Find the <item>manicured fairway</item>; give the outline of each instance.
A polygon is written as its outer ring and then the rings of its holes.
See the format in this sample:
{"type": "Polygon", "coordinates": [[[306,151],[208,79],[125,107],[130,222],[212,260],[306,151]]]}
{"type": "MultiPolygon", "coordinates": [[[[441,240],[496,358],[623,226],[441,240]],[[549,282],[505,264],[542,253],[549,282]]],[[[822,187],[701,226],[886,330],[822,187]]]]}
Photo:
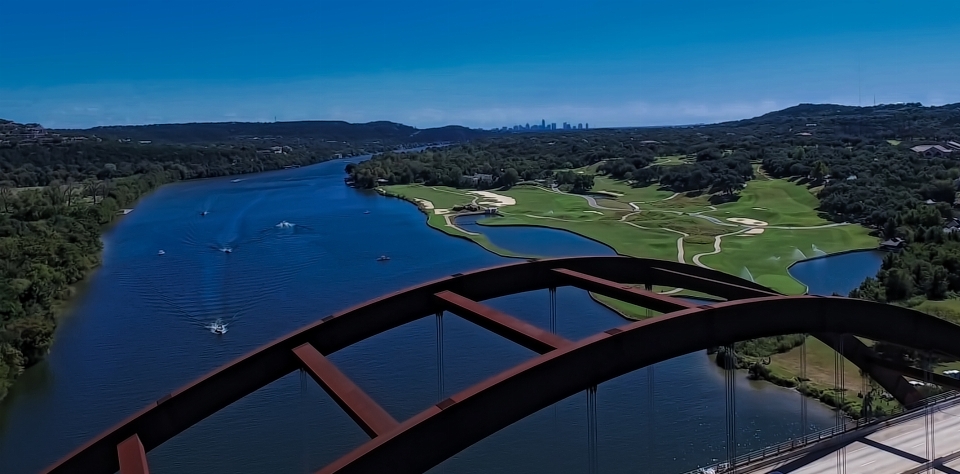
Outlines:
{"type": "MultiPolygon", "coordinates": [[[[499,206],[502,217],[483,221],[483,225],[530,225],[568,230],[607,244],[623,255],[663,259],[709,267],[752,280],[786,294],[800,294],[806,291],[805,286],[791,277],[786,269],[794,262],[818,255],[856,249],[873,248],[877,242],[862,226],[830,223],[817,215],[817,198],[805,187],[781,179],[760,179],[749,182],[736,201],[712,204],[706,195],[691,197],[652,187],[633,188],[621,182],[598,176],[592,200],[580,195],[566,194],[536,186],[518,186],[511,189],[490,191],[506,199],[512,198],[513,204],[499,206]]],[[[473,235],[449,224],[443,215],[453,207],[487,199],[467,190],[416,185],[386,186],[386,191],[412,201],[421,200],[418,205],[429,215],[428,224],[453,235],[469,238],[492,250],[490,242],[481,235],[473,235]]],[[[495,249],[498,253],[510,255],[502,249],[495,249]]]]}

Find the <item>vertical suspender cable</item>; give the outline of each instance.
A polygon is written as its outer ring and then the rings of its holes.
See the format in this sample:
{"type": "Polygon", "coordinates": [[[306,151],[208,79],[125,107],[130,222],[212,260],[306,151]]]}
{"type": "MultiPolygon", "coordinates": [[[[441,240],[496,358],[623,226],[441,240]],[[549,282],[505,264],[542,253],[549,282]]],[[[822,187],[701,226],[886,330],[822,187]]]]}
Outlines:
{"type": "MultiPolygon", "coordinates": [[[[651,311],[649,307],[644,308],[645,312],[645,316],[646,318],[650,318],[652,316],[651,311]]],[[[651,284],[645,284],[644,287],[646,291],[653,291],[653,285],[651,284]]]]}
{"type": "Polygon", "coordinates": [[[441,311],[436,313],[436,350],[438,385],[438,402],[443,400],[444,392],[444,371],[443,348],[443,312],[441,311]]]}
{"type": "MultiPolygon", "coordinates": [[[[846,395],[845,374],[844,341],[844,335],[841,335],[839,343],[839,351],[838,356],[840,372],[839,371],[840,391],[840,407],[845,406],[846,395]]],[[[844,446],[839,450],[841,470],[841,474],[845,474],[846,470],[846,447],[844,446]]],[[[843,410],[841,408],[838,413],[841,430],[845,430],[846,420],[843,410]]]]}
{"type": "Polygon", "coordinates": [[[300,417],[299,415],[300,423],[301,453],[302,457],[302,472],[306,473],[310,472],[307,448],[307,443],[306,422],[308,406],[307,399],[307,375],[305,369],[299,369],[300,397],[300,417]]]}
{"type": "MultiPolygon", "coordinates": [[[[804,389],[808,388],[807,381],[806,359],[807,349],[806,340],[810,337],[804,333],[800,353],[800,378],[799,383],[804,389]]],[[[801,435],[804,439],[807,433],[808,425],[807,395],[803,392],[807,390],[801,390],[801,435]]]]}
{"type": "MultiPolygon", "coordinates": [[[[549,328],[551,333],[556,334],[557,332],[557,314],[556,291],[556,287],[552,287],[548,289],[549,299],[549,328]]],[[[554,418],[554,432],[558,433],[557,418],[557,412],[558,410],[556,402],[553,406],[554,418]]]]}
{"type": "Polygon", "coordinates": [[[587,427],[588,461],[588,473],[595,474],[598,472],[598,444],[597,429],[597,402],[596,400],[597,386],[593,386],[587,389],[587,427]]]}
{"type": "MultiPolygon", "coordinates": [[[[843,431],[845,423],[843,410],[845,398],[844,389],[844,371],[843,344],[843,335],[838,335],[837,344],[835,348],[835,396],[836,410],[835,429],[838,433],[843,431]]],[[[845,452],[845,448],[839,448],[836,453],[836,472],[839,474],[844,474],[846,461],[845,452]]]]}
{"type": "Polygon", "coordinates": [[[655,406],[655,370],[653,365],[646,367],[646,383],[647,387],[646,406],[646,436],[648,453],[654,453],[656,448],[655,443],[656,439],[654,435],[656,429],[655,406]]]}
{"type": "Polygon", "coordinates": [[[549,288],[549,305],[550,331],[555,334],[557,333],[557,313],[556,292],[556,288],[549,288]]]}
{"type": "Polygon", "coordinates": [[[723,347],[723,368],[725,372],[725,387],[726,391],[725,396],[726,407],[727,455],[727,472],[736,473],[736,467],[735,462],[737,445],[736,428],[736,378],[737,358],[733,344],[723,347]]]}
{"type": "MultiPolygon", "coordinates": [[[[933,462],[936,458],[935,439],[935,422],[934,418],[935,412],[935,404],[927,401],[924,408],[925,414],[925,432],[926,456],[929,461],[927,472],[933,472],[933,462]]],[[[932,368],[932,355],[929,353],[921,353],[922,361],[922,367],[924,371],[924,377],[923,381],[928,388],[932,383],[930,375],[932,368]]]]}

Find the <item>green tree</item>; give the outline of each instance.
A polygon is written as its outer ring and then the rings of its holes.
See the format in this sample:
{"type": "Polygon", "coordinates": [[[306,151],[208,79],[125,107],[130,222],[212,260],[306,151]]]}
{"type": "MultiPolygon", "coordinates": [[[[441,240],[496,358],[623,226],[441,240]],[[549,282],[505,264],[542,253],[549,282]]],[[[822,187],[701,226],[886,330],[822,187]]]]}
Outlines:
{"type": "Polygon", "coordinates": [[[510,187],[516,184],[519,180],[519,175],[516,169],[512,168],[507,168],[504,173],[500,176],[499,181],[500,185],[504,187],[510,187]]]}
{"type": "Polygon", "coordinates": [[[811,171],[811,175],[812,179],[816,182],[821,182],[831,173],[828,167],[822,160],[818,160],[814,165],[811,171]]]}

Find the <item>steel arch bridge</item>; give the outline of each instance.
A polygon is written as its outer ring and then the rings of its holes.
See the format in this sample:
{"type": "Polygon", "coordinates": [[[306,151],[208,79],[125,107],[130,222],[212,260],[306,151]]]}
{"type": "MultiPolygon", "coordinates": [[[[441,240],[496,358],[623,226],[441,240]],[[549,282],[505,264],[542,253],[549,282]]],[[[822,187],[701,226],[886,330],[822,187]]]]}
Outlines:
{"type": "Polygon", "coordinates": [[[839,297],[783,296],[755,283],[713,270],[667,261],[621,257],[580,257],[529,261],[458,274],[387,295],[327,317],[268,344],[163,397],[71,453],[45,472],[54,473],[148,473],[146,453],[212,414],[293,371],[304,369],[372,439],[317,472],[324,473],[423,472],[497,431],[553,403],[628,372],[695,351],[759,337],[805,333],[821,339],[870,376],[905,406],[918,403],[922,397],[902,375],[930,380],[947,387],[960,388],[958,380],[883,361],[855,335],[960,357],[960,326],[906,308],[839,297]],[[327,355],[403,324],[448,311],[542,355],[459,392],[409,419],[398,422],[329,361],[327,355]],[[484,305],[480,301],[512,294],[572,286],[666,314],[626,325],[574,342],[484,305]],[[653,285],[676,287],[713,295],[725,301],[701,305],[651,291],[653,285]]]}

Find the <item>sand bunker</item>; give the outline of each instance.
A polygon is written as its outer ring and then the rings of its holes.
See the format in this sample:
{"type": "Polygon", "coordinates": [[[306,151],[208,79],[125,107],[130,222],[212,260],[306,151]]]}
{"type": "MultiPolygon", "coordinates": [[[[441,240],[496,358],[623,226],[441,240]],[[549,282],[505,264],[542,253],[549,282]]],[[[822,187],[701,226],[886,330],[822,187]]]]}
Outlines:
{"type": "Polygon", "coordinates": [[[485,200],[477,203],[483,205],[499,207],[515,205],[516,203],[515,199],[511,197],[502,195],[487,191],[471,191],[468,193],[482,196],[485,200]]]}
{"type": "Polygon", "coordinates": [[[756,235],[761,234],[766,230],[762,228],[753,228],[744,232],[744,234],[751,235],[756,235]]]}
{"type": "Polygon", "coordinates": [[[751,226],[765,226],[769,224],[763,221],[747,218],[727,218],[727,221],[746,225],[751,226]]]}
{"type": "Polygon", "coordinates": [[[751,209],[755,210],[759,210],[764,211],[762,210],[767,210],[767,209],[759,207],[755,207],[751,209]]]}
{"type": "Polygon", "coordinates": [[[437,208],[439,209],[434,209],[434,213],[437,215],[442,215],[449,214],[451,210],[447,209],[441,209],[437,208]]]}
{"type": "Polygon", "coordinates": [[[422,205],[424,209],[429,210],[433,210],[435,207],[433,203],[431,201],[423,199],[417,198],[413,199],[421,205],[422,205]]]}
{"type": "Polygon", "coordinates": [[[584,211],[584,213],[591,213],[596,214],[603,215],[603,213],[599,211],[587,210],[584,211]]]}

